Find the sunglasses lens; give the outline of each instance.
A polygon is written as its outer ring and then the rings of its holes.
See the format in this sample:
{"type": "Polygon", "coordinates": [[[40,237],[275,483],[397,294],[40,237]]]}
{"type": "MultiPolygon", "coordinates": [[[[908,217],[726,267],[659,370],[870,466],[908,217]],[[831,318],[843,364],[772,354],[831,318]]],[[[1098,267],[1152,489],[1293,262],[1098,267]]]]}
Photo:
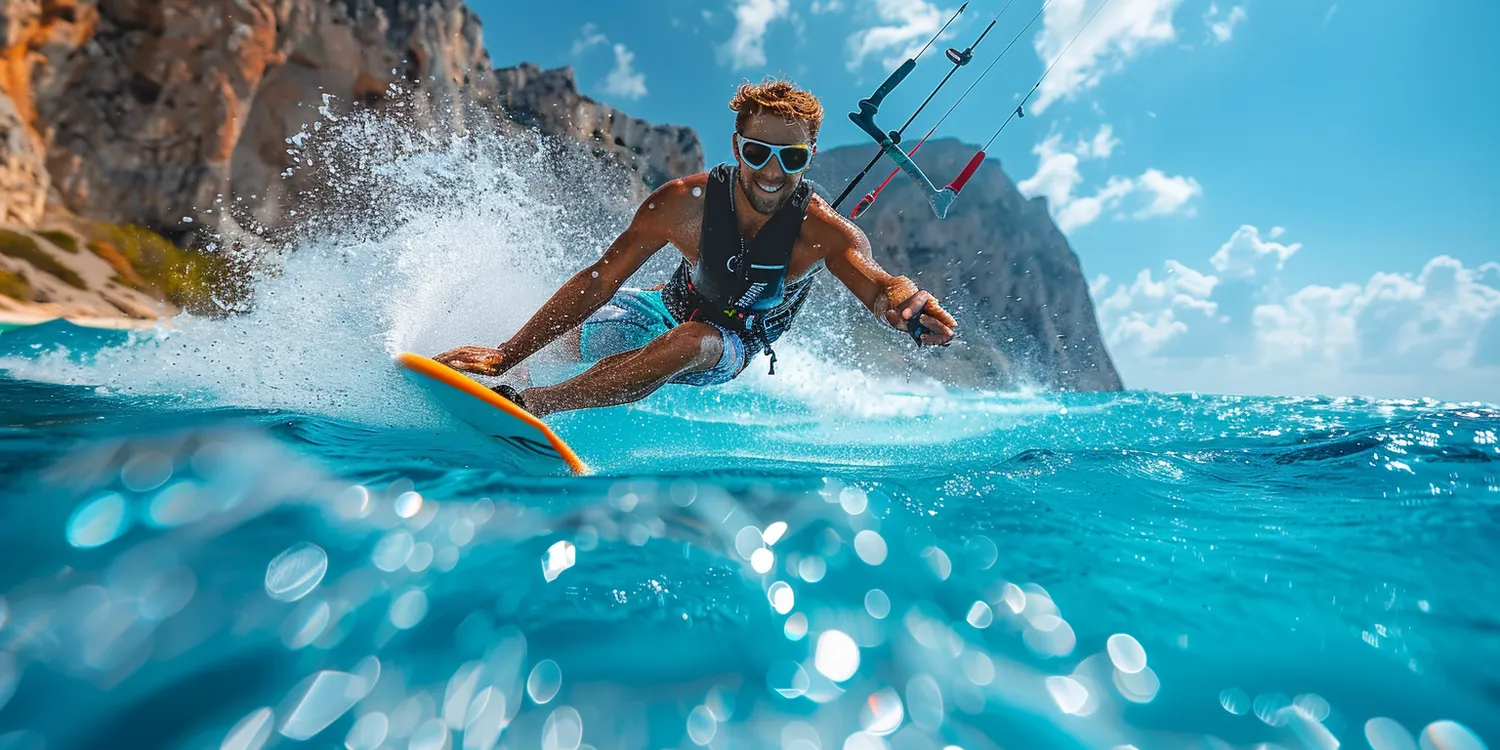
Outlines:
{"type": "Polygon", "coordinates": [[[785,170],[789,172],[798,172],[806,168],[808,164],[810,156],[810,150],[803,148],[787,148],[780,151],[780,159],[785,170]]]}
{"type": "Polygon", "coordinates": [[[772,153],[771,149],[764,145],[752,142],[741,142],[741,154],[749,166],[756,169],[764,167],[771,157],[772,153]]]}

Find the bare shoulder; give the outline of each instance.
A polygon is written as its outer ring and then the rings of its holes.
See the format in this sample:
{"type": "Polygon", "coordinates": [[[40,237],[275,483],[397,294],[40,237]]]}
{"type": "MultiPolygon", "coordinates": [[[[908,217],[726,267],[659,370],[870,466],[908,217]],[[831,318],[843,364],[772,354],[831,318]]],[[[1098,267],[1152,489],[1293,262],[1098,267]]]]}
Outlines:
{"type": "Polygon", "coordinates": [[[868,245],[868,239],[859,227],[833,209],[831,205],[819,195],[814,194],[810,200],[804,224],[808,238],[816,245],[820,245],[828,253],[841,253],[852,247],[868,245]]]}

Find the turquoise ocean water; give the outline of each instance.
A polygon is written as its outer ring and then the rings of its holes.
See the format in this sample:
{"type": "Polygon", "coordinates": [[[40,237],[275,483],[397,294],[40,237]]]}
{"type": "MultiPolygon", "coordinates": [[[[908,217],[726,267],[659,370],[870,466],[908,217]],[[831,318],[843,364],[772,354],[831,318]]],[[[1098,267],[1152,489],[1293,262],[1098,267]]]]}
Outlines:
{"type": "Polygon", "coordinates": [[[400,155],[369,168],[394,185],[345,218],[350,230],[304,243],[258,285],[250,313],[141,332],[92,331],[57,322],[0,334],[0,748],[422,748],[901,750],[1056,748],[1474,749],[1500,741],[1500,411],[1478,404],[1353,399],[971,391],[871,373],[837,347],[789,343],[773,377],[756,371],[722,389],[669,388],[636,406],[550,420],[596,470],[581,479],[519,476],[475,431],[428,407],[390,362],[395,351],[432,352],[513,330],[603,234],[560,203],[523,157],[494,157],[495,145],[397,149],[400,155]]]}

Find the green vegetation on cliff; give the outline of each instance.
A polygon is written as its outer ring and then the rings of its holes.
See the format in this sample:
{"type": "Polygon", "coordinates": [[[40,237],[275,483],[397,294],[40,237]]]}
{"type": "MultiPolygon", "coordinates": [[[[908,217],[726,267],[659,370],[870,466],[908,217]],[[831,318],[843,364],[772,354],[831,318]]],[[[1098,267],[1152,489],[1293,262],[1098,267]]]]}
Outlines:
{"type": "Polygon", "coordinates": [[[20,301],[28,301],[32,298],[30,285],[24,276],[0,268],[0,295],[7,296],[20,301]]]}
{"type": "Polygon", "coordinates": [[[87,289],[86,285],[77,272],[61,263],[50,254],[41,248],[35,238],[14,231],[0,229],[0,254],[26,261],[38,270],[51,275],[76,289],[87,289]]]}
{"type": "Polygon", "coordinates": [[[135,225],[115,225],[96,223],[89,226],[91,238],[86,246],[116,271],[115,281],[121,284],[166,300],[183,309],[202,314],[210,314],[220,311],[213,295],[233,284],[234,275],[231,263],[227,257],[181,248],[155,232],[135,225]]]}

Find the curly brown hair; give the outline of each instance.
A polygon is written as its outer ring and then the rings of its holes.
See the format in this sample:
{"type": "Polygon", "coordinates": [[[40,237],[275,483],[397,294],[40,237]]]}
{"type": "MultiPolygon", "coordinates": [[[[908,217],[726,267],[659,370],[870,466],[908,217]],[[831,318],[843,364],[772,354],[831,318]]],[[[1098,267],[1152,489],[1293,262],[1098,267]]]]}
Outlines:
{"type": "Polygon", "coordinates": [[[823,117],[823,107],[816,96],[789,81],[768,79],[760,84],[747,83],[741,85],[729,103],[729,108],[737,113],[736,128],[741,132],[750,117],[765,112],[805,122],[809,125],[810,138],[816,139],[823,117]]]}

